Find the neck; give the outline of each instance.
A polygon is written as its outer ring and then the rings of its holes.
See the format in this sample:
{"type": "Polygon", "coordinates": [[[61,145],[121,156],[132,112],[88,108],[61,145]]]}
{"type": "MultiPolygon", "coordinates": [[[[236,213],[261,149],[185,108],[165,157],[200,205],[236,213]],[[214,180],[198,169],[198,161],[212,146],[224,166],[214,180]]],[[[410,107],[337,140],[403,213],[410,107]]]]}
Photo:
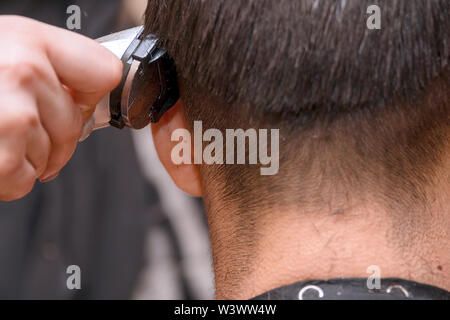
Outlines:
{"type": "MultiPolygon", "coordinates": [[[[343,277],[354,277],[365,278],[375,275],[374,270],[379,270],[381,278],[394,277],[434,285],[450,291],[450,264],[449,239],[450,221],[448,213],[430,215],[416,224],[421,227],[413,231],[414,222],[408,221],[410,227],[398,227],[396,219],[390,214],[375,206],[363,205],[339,210],[333,210],[334,214],[307,211],[302,208],[292,210],[272,212],[257,219],[244,219],[237,221],[223,213],[214,212],[214,206],[209,206],[208,217],[210,228],[214,263],[217,299],[248,299],[281,286],[312,279],[327,279],[343,277]],[[408,236],[403,233],[408,230],[408,236]]],[[[235,213],[235,215],[248,217],[250,213],[235,213]]],[[[439,205],[440,210],[449,206],[439,205]]]]}

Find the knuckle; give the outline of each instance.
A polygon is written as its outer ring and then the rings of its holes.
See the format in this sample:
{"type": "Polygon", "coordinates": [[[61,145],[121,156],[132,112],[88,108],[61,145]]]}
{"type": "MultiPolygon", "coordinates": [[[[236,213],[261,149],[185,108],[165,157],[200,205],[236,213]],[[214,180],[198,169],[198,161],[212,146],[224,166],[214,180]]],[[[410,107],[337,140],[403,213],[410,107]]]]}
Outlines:
{"type": "Polygon", "coordinates": [[[15,63],[11,65],[10,64],[10,69],[13,73],[13,76],[16,81],[19,85],[25,86],[31,84],[36,78],[40,71],[39,67],[35,63],[31,62],[18,62],[20,63],[15,63]]]}
{"type": "Polygon", "coordinates": [[[19,196],[20,198],[30,193],[33,188],[36,181],[36,179],[35,177],[31,177],[25,180],[19,196]]]}
{"type": "Polygon", "coordinates": [[[0,200],[2,201],[9,202],[14,201],[20,199],[30,193],[33,188],[35,183],[35,179],[33,178],[29,178],[25,180],[23,180],[21,185],[17,187],[14,191],[7,192],[7,193],[0,196],[0,200]]]}
{"type": "Polygon", "coordinates": [[[4,129],[11,133],[23,135],[27,134],[30,128],[36,128],[39,124],[40,121],[37,113],[31,110],[21,109],[18,109],[5,113],[2,121],[4,129]]]}
{"type": "Polygon", "coordinates": [[[21,121],[18,123],[24,127],[31,127],[35,128],[38,127],[40,121],[38,116],[36,113],[29,111],[25,111],[21,116],[21,121]]]}
{"type": "Polygon", "coordinates": [[[5,153],[7,154],[0,155],[0,176],[3,181],[8,178],[14,176],[14,175],[21,167],[23,163],[23,159],[21,159],[16,153],[10,152],[5,153]]]}

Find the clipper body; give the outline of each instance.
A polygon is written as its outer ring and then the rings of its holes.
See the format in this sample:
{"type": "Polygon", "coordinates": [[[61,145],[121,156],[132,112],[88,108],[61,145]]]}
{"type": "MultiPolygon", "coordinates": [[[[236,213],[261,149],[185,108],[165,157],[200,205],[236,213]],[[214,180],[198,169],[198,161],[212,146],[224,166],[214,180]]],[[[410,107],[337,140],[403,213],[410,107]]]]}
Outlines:
{"type": "Polygon", "coordinates": [[[86,139],[92,131],[106,127],[113,126],[121,129],[125,126],[140,130],[151,122],[157,122],[164,112],[174,105],[179,97],[175,67],[172,60],[168,57],[166,51],[158,47],[158,38],[153,35],[142,36],[143,27],[140,26],[99,38],[98,42],[118,57],[123,62],[123,75],[120,84],[111,92],[104,97],[97,106],[92,117],[85,125],[80,141],[86,139]]]}

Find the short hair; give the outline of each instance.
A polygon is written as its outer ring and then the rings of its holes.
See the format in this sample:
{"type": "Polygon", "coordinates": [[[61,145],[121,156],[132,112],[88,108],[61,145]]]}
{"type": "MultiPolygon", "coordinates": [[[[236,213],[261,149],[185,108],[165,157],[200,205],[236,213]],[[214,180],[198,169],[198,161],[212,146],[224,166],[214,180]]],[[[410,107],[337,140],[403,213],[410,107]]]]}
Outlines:
{"type": "MultiPolygon", "coordinates": [[[[321,140],[331,153],[338,163],[346,157],[351,158],[355,167],[348,162],[330,175],[347,181],[350,188],[362,183],[361,174],[381,170],[390,176],[391,181],[378,182],[385,198],[402,199],[396,190],[412,193],[427,181],[439,159],[440,153],[448,138],[449,84],[448,69],[450,54],[450,2],[446,0],[276,0],[249,1],[245,0],[149,0],[145,16],[146,33],[156,33],[176,64],[186,103],[186,116],[189,121],[199,119],[222,128],[239,123],[239,119],[251,120],[260,119],[262,123],[275,123],[285,129],[293,144],[302,145],[299,149],[281,151],[280,166],[284,160],[291,168],[309,161],[298,173],[303,176],[293,179],[293,171],[281,170],[279,180],[266,180],[268,185],[278,184],[278,188],[267,189],[274,195],[270,200],[282,201],[279,192],[298,194],[290,200],[298,201],[301,193],[309,193],[301,199],[310,198],[318,190],[308,192],[300,180],[307,181],[307,177],[321,181],[331,160],[316,163],[327,154],[314,151],[306,136],[298,134],[317,125],[324,131],[340,128],[347,133],[341,136],[327,133],[327,138],[321,140]],[[368,17],[367,8],[375,3],[381,10],[381,29],[370,30],[366,24],[368,17]],[[204,97],[211,99],[216,103],[202,102],[204,97]],[[224,116],[238,113],[242,117],[224,116]],[[441,88],[432,91],[432,85],[441,88]],[[294,180],[298,187],[291,187],[294,180]]],[[[245,179],[244,167],[228,166],[222,169],[229,182],[223,195],[249,194],[242,190],[259,189],[250,183],[237,182],[235,176],[245,179]]]]}
{"type": "Polygon", "coordinates": [[[450,55],[450,2],[445,0],[393,0],[385,1],[363,0],[334,0],[330,1],[310,0],[261,0],[257,1],[239,0],[228,1],[224,0],[201,1],[197,0],[150,0],[146,13],[146,29],[158,34],[175,60],[183,77],[226,101],[247,101],[268,111],[300,115],[304,113],[321,111],[336,113],[392,102],[393,98],[413,98],[422,90],[447,66],[450,55]],[[368,6],[375,3],[381,8],[381,30],[369,30],[366,25],[368,6]]]}

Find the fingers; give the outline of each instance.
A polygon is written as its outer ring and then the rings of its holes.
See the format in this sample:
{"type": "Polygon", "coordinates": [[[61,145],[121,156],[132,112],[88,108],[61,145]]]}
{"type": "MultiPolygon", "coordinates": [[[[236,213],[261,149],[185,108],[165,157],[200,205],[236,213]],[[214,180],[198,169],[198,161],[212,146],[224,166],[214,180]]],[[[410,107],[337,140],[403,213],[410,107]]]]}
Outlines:
{"type": "Polygon", "coordinates": [[[122,64],[114,55],[94,41],[72,32],[54,27],[28,19],[11,16],[0,16],[0,32],[5,45],[0,52],[0,200],[14,200],[29,192],[37,178],[43,181],[55,176],[69,160],[75,149],[83,127],[83,123],[89,119],[93,112],[96,104],[119,83],[122,75],[122,64]]]}
{"type": "Polygon", "coordinates": [[[33,185],[36,178],[40,178],[42,182],[57,174],[72,156],[82,129],[83,121],[80,107],[74,103],[71,96],[60,83],[49,62],[44,59],[36,59],[33,64],[27,63],[3,70],[0,74],[0,82],[4,85],[0,86],[0,108],[2,112],[0,119],[0,151],[3,155],[0,165],[0,176],[4,185],[0,190],[4,190],[1,200],[23,195],[20,188],[28,192],[28,187],[33,185]],[[19,177],[24,181],[15,181],[19,177]]]}
{"type": "Polygon", "coordinates": [[[101,99],[105,95],[119,84],[122,76],[122,64],[116,56],[93,40],[70,31],[65,30],[46,25],[44,25],[46,29],[46,40],[44,44],[48,57],[61,82],[71,89],[75,102],[93,108],[101,99]]]}
{"type": "Polygon", "coordinates": [[[51,149],[48,160],[46,170],[38,177],[42,180],[45,180],[59,172],[64,165],[68,162],[76,148],[79,137],[80,137],[84,121],[82,114],[81,107],[74,102],[71,96],[58,81],[49,64],[47,67],[51,70],[46,71],[45,75],[40,75],[33,89],[36,94],[36,98],[40,117],[42,125],[49,137],[51,144],[51,149]]]}
{"type": "Polygon", "coordinates": [[[28,140],[26,146],[26,153],[25,157],[33,167],[35,171],[35,176],[40,177],[44,172],[47,168],[48,161],[51,148],[51,143],[50,138],[40,122],[39,121],[36,125],[30,128],[28,136],[28,140]]]}
{"type": "MultiPolygon", "coordinates": [[[[61,83],[70,88],[76,103],[92,107],[96,105],[104,95],[116,87],[120,82],[122,75],[122,64],[118,58],[108,50],[93,40],[74,32],[59,28],[27,18],[15,16],[2,16],[0,22],[0,29],[12,28],[12,32],[5,35],[5,40],[9,42],[17,42],[18,36],[30,49],[26,54],[31,54],[42,51],[47,56],[61,83]]],[[[17,51],[16,54],[24,52],[17,51]]]]}
{"type": "MultiPolygon", "coordinates": [[[[17,166],[14,166],[13,169],[8,172],[4,171],[5,167],[2,165],[0,165],[0,175],[5,175],[5,172],[10,178],[7,185],[5,185],[5,181],[0,182],[0,197],[1,201],[12,201],[20,198],[24,196],[29,193],[32,189],[35,183],[36,178],[35,174],[35,170],[33,166],[27,159],[23,159],[20,163],[16,162],[17,166]]],[[[0,156],[0,164],[4,163],[3,162],[0,156]]]]}
{"type": "Polygon", "coordinates": [[[2,112],[0,127],[0,200],[7,201],[13,200],[23,196],[31,190],[39,173],[45,169],[49,151],[49,139],[39,122],[37,111],[31,99],[26,95],[21,92],[13,92],[7,95],[0,91],[0,108],[2,112]],[[40,144],[41,148],[28,148],[37,142],[40,144]],[[35,162],[35,166],[30,162],[35,162]]]}

